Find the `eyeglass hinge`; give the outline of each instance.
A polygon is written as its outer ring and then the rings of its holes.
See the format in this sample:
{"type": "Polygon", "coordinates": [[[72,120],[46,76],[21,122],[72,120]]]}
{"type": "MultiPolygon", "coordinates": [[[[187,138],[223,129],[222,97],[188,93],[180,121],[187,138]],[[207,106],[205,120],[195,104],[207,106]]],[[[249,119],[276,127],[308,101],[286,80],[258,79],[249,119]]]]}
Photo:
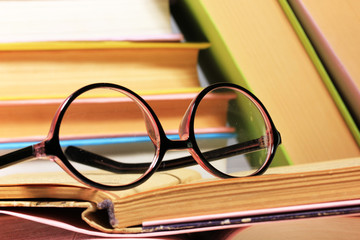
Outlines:
{"type": "Polygon", "coordinates": [[[34,153],[35,157],[39,159],[47,157],[46,153],[45,152],[45,143],[44,141],[34,145],[33,148],[34,153]]]}

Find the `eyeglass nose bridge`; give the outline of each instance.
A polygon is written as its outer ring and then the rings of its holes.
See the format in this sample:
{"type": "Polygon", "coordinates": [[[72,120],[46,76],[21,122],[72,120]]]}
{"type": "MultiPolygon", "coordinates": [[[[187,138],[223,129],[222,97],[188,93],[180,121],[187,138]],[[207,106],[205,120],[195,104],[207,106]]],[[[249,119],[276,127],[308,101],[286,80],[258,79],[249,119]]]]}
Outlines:
{"type": "Polygon", "coordinates": [[[167,138],[166,137],[166,141],[164,143],[164,149],[166,149],[166,151],[171,150],[182,150],[191,149],[193,148],[193,144],[191,140],[188,138],[184,140],[185,139],[177,140],[171,140],[167,138]]]}

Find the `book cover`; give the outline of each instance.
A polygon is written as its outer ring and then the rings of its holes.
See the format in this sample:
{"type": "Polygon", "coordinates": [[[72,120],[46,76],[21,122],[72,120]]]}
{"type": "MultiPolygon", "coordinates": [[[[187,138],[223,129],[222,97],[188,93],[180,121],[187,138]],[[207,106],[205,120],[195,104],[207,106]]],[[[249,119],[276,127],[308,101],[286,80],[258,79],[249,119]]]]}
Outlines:
{"type": "Polygon", "coordinates": [[[220,2],[209,0],[201,1],[186,1],[173,8],[173,13],[187,39],[195,41],[208,41],[212,44],[209,49],[203,52],[199,59],[209,79],[216,81],[220,78],[246,86],[258,96],[268,109],[282,134],[283,140],[283,156],[279,158],[295,164],[309,162],[323,161],[345,157],[351,157],[359,156],[359,133],[354,122],[333,86],[329,88],[332,84],[328,78],[321,78],[326,72],[323,67],[319,68],[320,61],[315,62],[301,42],[288,16],[289,11],[284,11],[283,1],[262,2],[258,1],[232,1],[220,2]]]}
{"type": "Polygon", "coordinates": [[[360,60],[359,57],[358,43],[360,39],[360,31],[358,21],[359,11],[358,1],[310,1],[296,1],[288,1],[320,57],[328,72],[331,78],[351,112],[358,126],[360,125],[360,111],[358,105],[360,101],[360,76],[357,65],[360,60]]]}

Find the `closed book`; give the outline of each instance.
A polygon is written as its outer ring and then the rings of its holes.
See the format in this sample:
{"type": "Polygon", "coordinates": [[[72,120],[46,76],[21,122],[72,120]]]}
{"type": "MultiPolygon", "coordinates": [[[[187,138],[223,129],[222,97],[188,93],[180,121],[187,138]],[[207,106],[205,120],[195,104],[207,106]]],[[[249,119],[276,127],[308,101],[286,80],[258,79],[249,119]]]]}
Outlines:
{"type": "Polygon", "coordinates": [[[169,8],[169,0],[95,0],[79,1],[65,0],[61,1],[53,0],[43,1],[39,0],[11,1],[0,1],[0,27],[2,30],[0,34],[0,42],[35,42],[39,41],[43,42],[50,41],[178,41],[182,39],[182,35],[174,32],[171,23],[171,18],[169,8]]]}
{"type": "Polygon", "coordinates": [[[289,3],[303,27],[306,33],[314,46],[331,77],[335,85],[339,90],[343,99],[349,108],[359,128],[360,124],[360,109],[358,105],[360,101],[360,73],[357,66],[360,61],[358,44],[360,40],[360,30],[358,21],[359,11],[359,2],[355,0],[341,1],[322,1],[290,0],[289,3]]]}
{"type": "Polygon", "coordinates": [[[360,134],[354,122],[313,49],[309,50],[310,44],[304,47],[302,42],[307,36],[303,33],[299,33],[302,29],[299,23],[294,22],[294,14],[285,1],[238,1],[190,0],[178,2],[178,5],[173,7],[173,13],[186,38],[191,41],[210,41],[211,47],[202,53],[199,59],[205,73],[210,80],[216,81],[220,79],[235,82],[248,88],[260,98],[269,111],[283,138],[283,152],[279,151],[278,158],[296,164],[301,163],[323,161],[334,159],[360,156],[360,134]]]}
{"type": "Polygon", "coordinates": [[[199,50],[208,47],[208,43],[149,43],[115,42],[35,42],[33,43],[16,43],[0,44],[0,73],[2,77],[0,84],[0,92],[1,100],[9,100],[43,98],[65,98],[79,88],[91,83],[102,82],[109,82],[121,85],[136,91],[145,91],[198,88],[199,84],[197,68],[197,58],[199,50]]]}

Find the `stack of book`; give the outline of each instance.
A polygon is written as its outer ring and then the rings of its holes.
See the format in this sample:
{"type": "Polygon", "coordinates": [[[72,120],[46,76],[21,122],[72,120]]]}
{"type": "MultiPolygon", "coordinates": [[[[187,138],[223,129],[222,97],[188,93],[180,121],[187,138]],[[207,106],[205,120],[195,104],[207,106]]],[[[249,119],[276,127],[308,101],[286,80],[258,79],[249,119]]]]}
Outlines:
{"type": "MultiPolygon", "coordinates": [[[[41,140],[46,136],[56,109],[63,99],[80,87],[93,82],[110,82],[125,86],[143,95],[155,111],[169,136],[175,134],[186,107],[200,88],[197,67],[198,58],[208,81],[232,81],[250,89],[266,106],[284,140],[274,161],[295,165],[270,168],[264,176],[221,180],[207,179],[191,168],[156,173],[145,183],[132,189],[115,192],[98,191],[82,185],[66,174],[40,173],[31,162],[23,163],[26,174],[9,175],[8,167],[1,171],[0,212],[0,221],[10,228],[34,228],[28,221],[15,221],[13,216],[56,227],[67,230],[52,229],[53,237],[57,235],[85,238],[98,237],[166,237],[176,239],[217,238],[226,239],[251,238],[260,233],[268,238],[281,239],[276,230],[286,230],[301,239],[311,223],[313,236],[329,236],[329,227],[335,232],[328,237],[358,235],[358,218],[323,218],[328,217],[356,215],[360,214],[359,164],[360,152],[356,68],[358,64],[356,50],[343,54],[334,36],[340,35],[327,30],[325,26],[332,11],[323,9],[333,7],[334,12],[341,13],[332,24],[338,23],[348,13],[346,20],[356,22],[356,0],[311,1],[307,0],[252,1],[242,0],[179,0],[171,7],[171,11],[187,40],[195,43],[181,43],[182,36],[171,32],[169,2],[164,0],[95,1],[0,1],[0,77],[0,151],[10,151],[41,140]],[[202,232],[195,236],[188,233],[202,232]]],[[[135,129],[126,126],[117,133],[120,137],[136,130],[137,124],[144,120],[131,118],[132,112],[122,111],[120,115],[129,117],[135,129]]],[[[81,119],[69,132],[85,127],[88,119],[81,119]]],[[[14,238],[22,234],[12,235],[14,231],[0,230],[0,236],[14,238]]],[[[359,31],[354,24],[349,32],[355,40],[359,31]]],[[[222,129],[224,122],[219,123],[208,127],[222,129]]],[[[105,116],[111,124],[118,119],[113,116],[105,116]]],[[[353,50],[357,43],[348,43],[353,50]]],[[[100,96],[92,96],[101,103],[100,96]]],[[[204,122],[210,120],[204,115],[204,122]]],[[[353,40],[348,35],[345,40],[353,40]]]]}
{"type": "MultiPolygon", "coordinates": [[[[200,90],[197,65],[198,52],[210,46],[206,43],[181,43],[182,35],[173,31],[168,0],[102,1],[92,0],[90,1],[0,1],[1,27],[4,31],[0,35],[0,74],[2,79],[0,85],[0,120],[0,150],[7,151],[29,145],[42,140],[46,137],[56,110],[66,97],[76,90],[91,83],[104,82],[114,83],[131,89],[145,98],[158,116],[166,132],[176,136],[183,115],[191,101],[200,90]]],[[[120,137],[139,131],[139,126],[144,124],[143,116],[135,117],[126,107],[131,98],[116,107],[123,111],[117,115],[108,114],[103,116],[107,118],[108,128],[93,132],[101,142],[109,135],[120,137]],[[119,126],[115,132],[113,126],[116,122],[119,126]]],[[[76,138],[80,128],[92,128],[89,119],[76,118],[69,123],[72,127],[66,133],[67,137],[76,138]]],[[[112,104],[104,103],[99,108],[114,108],[112,104]]],[[[224,123],[218,125],[205,125],[210,128],[224,127],[224,123]]],[[[200,117],[202,122],[211,121],[208,117],[200,117]]],[[[89,104],[83,104],[82,108],[90,108],[89,104]]],[[[100,104],[102,98],[94,96],[100,104]]]]}

